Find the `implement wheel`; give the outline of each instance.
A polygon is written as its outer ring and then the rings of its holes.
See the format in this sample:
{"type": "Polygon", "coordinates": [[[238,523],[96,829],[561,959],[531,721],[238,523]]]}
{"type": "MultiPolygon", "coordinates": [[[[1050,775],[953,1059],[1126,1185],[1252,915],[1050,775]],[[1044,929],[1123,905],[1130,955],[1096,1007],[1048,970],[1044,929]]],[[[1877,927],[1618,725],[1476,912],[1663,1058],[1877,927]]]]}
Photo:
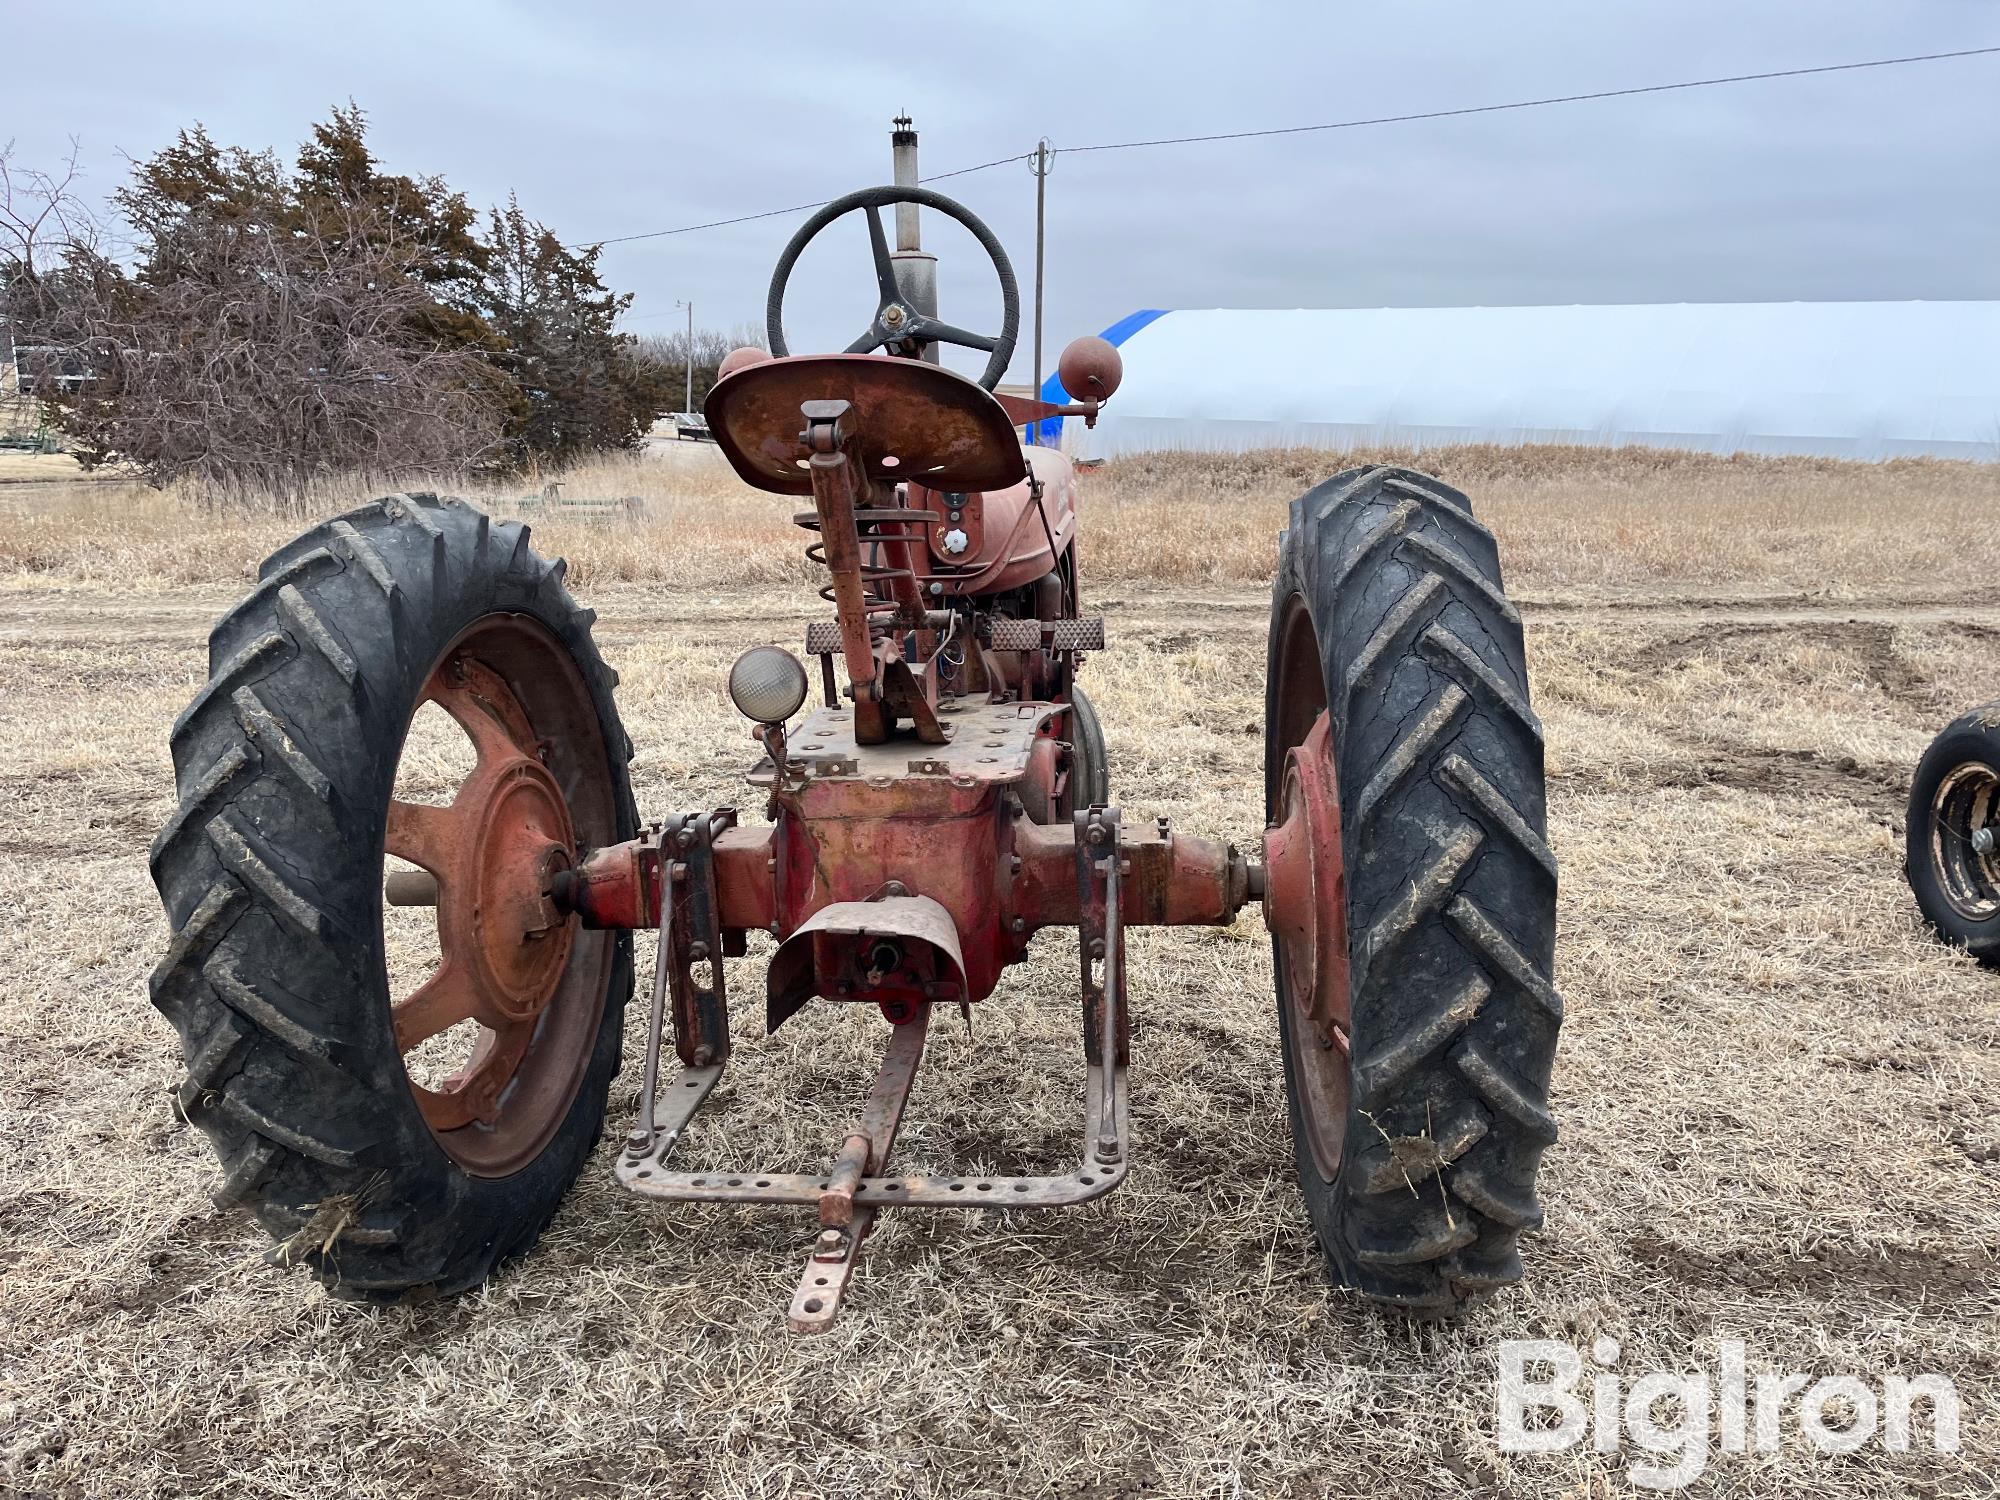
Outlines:
{"type": "Polygon", "coordinates": [[[1965,949],[1987,967],[2000,967],[2000,702],[1965,715],[1939,734],[1920,761],[1910,793],[1906,827],[1906,872],[1921,912],[1944,940],[1965,949]]]}
{"type": "Polygon", "coordinates": [[[1542,731],[1529,705],[1519,615],[1501,590],[1495,545],[1459,492],[1411,470],[1367,467],[1340,474],[1293,503],[1275,585],[1267,686],[1267,894],[1297,1177],[1332,1274],[1375,1299],[1423,1314],[1439,1314],[1521,1276],[1517,1237],[1543,1219],[1534,1189],[1539,1158],[1557,1134],[1546,1100],[1562,1006],[1552,983],[1557,866],[1546,842],[1542,731]]]}
{"type": "Polygon", "coordinates": [[[1073,749],[1072,769],[1060,801],[1059,813],[1065,822],[1076,809],[1109,804],[1110,792],[1106,746],[1101,724],[1091,701],[1079,686],[1070,688],[1071,720],[1069,732],[1073,749]]]}
{"type": "Polygon", "coordinates": [[[189,1070],[177,1106],[210,1136],[224,1168],[217,1198],[242,1203],[336,1292],[378,1298],[466,1290],[539,1236],[598,1137],[632,978],[629,934],[583,930],[550,899],[558,876],[590,849],[636,835],[626,739],[612,702],[613,677],[590,640],[592,618],[563,589],[561,567],[530,550],[527,529],[430,496],[395,496],[313,530],[269,559],[254,594],[219,623],[210,640],[210,680],[175,724],[171,741],[181,805],[153,846],[153,871],[174,930],[152,997],[179,1034],[189,1070]],[[430,801],[398,799],[398,774],[418,711],[427,706],[464,755],[425,768],[454,789],[430,801]],[[385,938],[385,882],[401,904],[435,905],[437,962],[414,975],[385,938]]]}

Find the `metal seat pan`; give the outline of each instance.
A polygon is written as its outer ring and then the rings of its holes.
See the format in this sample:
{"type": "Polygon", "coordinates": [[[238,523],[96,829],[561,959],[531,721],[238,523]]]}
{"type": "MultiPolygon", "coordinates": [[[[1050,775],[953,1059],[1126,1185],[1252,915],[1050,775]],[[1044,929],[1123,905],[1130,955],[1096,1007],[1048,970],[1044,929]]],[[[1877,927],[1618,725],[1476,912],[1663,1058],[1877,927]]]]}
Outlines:
{"type": "Polygon", "coordinates": [[[777,494],[811,494],[801,406],[807,401],[844,400],[852,408],[842,424],[851,435],[848,450],[872,481],[913,480],[935,490],[976,492],[1005,489],[1026,479],[1027,471],[1019,436],[998,401],[978,383],[944,368],[914,360],[876,355],[831,354],[767,360],[738,369],[714,386],[703,405],[709,428],[734,470],[748,484],[777,494]]]}

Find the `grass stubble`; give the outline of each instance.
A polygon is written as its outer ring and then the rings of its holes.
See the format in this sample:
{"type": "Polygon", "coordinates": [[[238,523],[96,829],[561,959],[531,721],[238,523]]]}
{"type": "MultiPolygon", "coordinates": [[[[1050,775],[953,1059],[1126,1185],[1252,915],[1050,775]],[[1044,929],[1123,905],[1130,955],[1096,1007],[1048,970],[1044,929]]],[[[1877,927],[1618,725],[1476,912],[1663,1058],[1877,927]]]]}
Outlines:
{"type": "MultiPolygon", "coordinates": [[[[143,853],[173,801],[165,730],[202,678],[205,628],[297,520],[218,516],[128,487],[0,492],[0,1455],[0,1494],[573,1495],[640,1487],[664,1495],[1593,1495],[1623,1492],[1629,1453],[1505,1458],[1494,1450],[1494,1351],[1502,1338],[1619,1339],[1621,1370],[1713,1369],[1719,1339],[1745,1339],[1753,1371],[1946,1373],[1965,1403],[1961,1453],[1814,1455],[1789,1424],[1778,1454],[1717,1457],[1704,1484],[1730,1496],[1990,1495],[1999,1466],[2000,990],[1919,930],[1900,876],[1901,788],[1937,725],[2000,692],[1993,470],[1961,465],[1853,466],[1531,450],[1445,450],[1425,462],[1472,492],[1525,606],[1536,703],[1548,726],[1552,837],[1563,867],[1557,978],[1569,1007],[1554,1091],[1565,1137],[1547,1157],[1528,1281],[1452,1326],[1406,1324],[1326,1287],[1295,1193],[1261,925],[1133,937],[1135,1165],[1126,1188],[1099,1204],[1055,1215],[895,1214],[883,1221],[841,1323],[817,1340],[782,1331],[808,1225],[787,1211],[647,1206],[616,1192],[601,1148],[538,1251],[468,1298],[391,1310],[348,1306],[265,1264],[262,1232],[206,1200],[213,1160],[167,1103],[179,1060],[143,984],[166,939],[143,853]]],[[[1085,590],[1107,612],[1111,647],[1088,665],[1124,807],[1251,845],[1259,832],[1264,585],[1285,498],[1346,459],[1129,459],[1083,479],[1085,590]]],[[[796,637],[810,606],[787,500],[745,493],[693,453],[572,476],[569,493],[646,494],[641,524],[548,520],[536,534],[601,614],[646,814],[752,800],[738,778],[752,750],[721,686],[737,649],[796,637]]],[[[1064,1158],[1081,1121],[1072,942],[1050,934],[973,1021],[937,1025],[898,1153],[911,1170],[1018,1170],[1064,1158]]],[[[814,1168],[839,1140],[880,1054],[878,1018],[822,1005],[766,1040],[748,1022],[731,1074],[685,1146],[690,1164],[814,1168]]],[[[761,986],[766,942],[729,974],[744,1014],[761,986]]],[[[613,1132],[632,1109],[636,1022],[612,1102],[613,1132]]]]}

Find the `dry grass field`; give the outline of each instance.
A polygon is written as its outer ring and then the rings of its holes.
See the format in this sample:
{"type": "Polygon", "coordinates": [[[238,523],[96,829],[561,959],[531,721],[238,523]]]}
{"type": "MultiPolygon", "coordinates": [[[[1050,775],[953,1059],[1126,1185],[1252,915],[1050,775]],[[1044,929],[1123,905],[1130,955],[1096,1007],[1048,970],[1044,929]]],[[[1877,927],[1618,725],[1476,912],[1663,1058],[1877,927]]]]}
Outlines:
{"type": "MultiPolygon", "coordinates": [[[[1326,1286],[1292,1183],[1266,944],[1254,913],[1228,931],[1142,932],[1134,942],[1133,1176],[1118,1195],[1060,1216],[892,1213],[876,1236],[842,1322],[818,1340],[786,1335],[781,1316],[809,1238],[802,1215],[707,1206],[665,1211],[617,1192],[603,1148],[537,1251],[469,1298],[390,1310],[345,1305],[265,1261],[262,1232],[208,1202],[208,1148],[169,1108],[180,1060],[144,989],[166,938],[144,851],[173,804],[166,728],[202,679],[205,630],[298,519],[222,516],[126,486],[0,488],[0,1493],[141,1496],[822,1496],[1601,1496],[1629,1492],[1629,1451],[1505,1458],[1495,1448],[1495,1349],[1503,1338],[1619,1339],[1621,1370],[1713,1370],[1719,1340],[1745,1340],[1752,1372],[1947,1374],[1964,1401],[1960,1452],[1815,1454],[1789,1421],[1776,1454],[1717,1455],[1694,1492],[1729,1496],[1990,1497],[2000,1479],[2000,983],[1920,931],[1900,873],[1902,796],[1912,764],[1941,723],[2000,692],[2000,470],[1470,448],[1428,455],[1498,531],[1548,732],[1552,838],[1563,867],[1558,978],[1568,1009],[1554,1096],[1564,1133],[1541,1179],[1549,1222],[1527,1245],[1530,1279],[1453,1326],[1408,1324],[1326,1286]]],[[[1083,479],[1085,590],[1112,643],[1088,668],[1124,807],[1249,844],[1258,834],[1266,581],[1287,498],[1348,460],[1296,452],[1232,460],[1127,459],[1083,479]]],[[[737,801],[751,747],[721,688],[736,650],[797,637],[811,602],[787,501],[741,491],[702,449],[570,475],[568,494],[647,497],[641,523],[538,522],[538,545],[572,558],[571,586],[599,610],[647,815],[737,801]]],[[[898,1154],[916,1170],[1015,1169],[1066,1150],[1080,1105],[1072,945],[1054,940],[964,1028],[939,1025],[898,1154]]],[[[823,1006],[766,1041],[749,1021],[732,1076],[685,1146],[694,1163],[817,1167],[872,1075],[880,1022],[823,1006]]],[[[767,942],[731,972],[738,997],[758,992],[767,942]]],[[[631,1038],[612,1117],[631,1111],[631,1038]]]]}

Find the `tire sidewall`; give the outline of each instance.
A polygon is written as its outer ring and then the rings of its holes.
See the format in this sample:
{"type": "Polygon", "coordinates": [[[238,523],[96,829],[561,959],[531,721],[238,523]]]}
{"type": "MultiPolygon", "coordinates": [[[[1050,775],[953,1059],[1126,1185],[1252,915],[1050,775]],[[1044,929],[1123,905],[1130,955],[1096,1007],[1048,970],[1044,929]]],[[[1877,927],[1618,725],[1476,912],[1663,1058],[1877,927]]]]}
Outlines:
{"type": "Polygon", "coordinates": [[[1954,907],[1943,890],[1931,846],[1934,824],[1933,803],[1940,786],[1956,769],[1968,764],[1983,765],[2000,778],[2000,702],[1962,716],[1940,733],[1924,753],[1913,778],[1906,816],[1905,872],[1922,915],[1945,941],[1968,950],[1989,966],[2000,966],[2000,913],[1983,920],[1969,918],[1954,907]]]}

